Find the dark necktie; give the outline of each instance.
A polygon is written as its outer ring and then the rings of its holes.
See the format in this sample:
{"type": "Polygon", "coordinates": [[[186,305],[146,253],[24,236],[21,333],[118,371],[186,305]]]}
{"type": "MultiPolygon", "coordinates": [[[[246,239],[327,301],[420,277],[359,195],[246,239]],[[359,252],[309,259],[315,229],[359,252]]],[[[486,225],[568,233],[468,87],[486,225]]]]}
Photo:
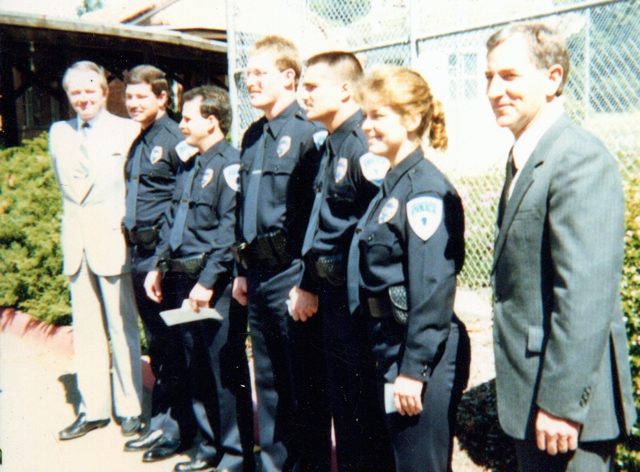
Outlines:
{"type": "Polygon", "coordinates": [[[501,196],[499,203],[497,223],[499,228],[501,226],[506,208],[509,198],[509,194],[512,183],[514,178],[517,173],[517,169],[515,166],[513,155],[513,150],[511,150],[507,161],[506,168],[506,174],[505,181],[501,196]]]}
{"type": "Polygon", "coordinates": [[[246,243],[251,243],[257,235],[257,223],[258,201],[259,189],[263,165],[266,140],[266,136],[269,130],[269,124],[265,123],[262,134],[256,145],[256,153],[252,162],[246,195],[244,202],[243,215],[243,235],[246,243]]]}
{"type": "Polygon", "coordinates": [[[302,249],[302,255],[304,256],[311,248],[313,244],[313,240],[316,234],[319,224],[321,206],[323,201],[328,178],[327,173],[327,169],[332,162],[334,155],[329,141],[325,141],[325,151],[319,167],[318,176],[318,185],[315,189],[316,193],[315,192],[314,202],[306,232],[302,249]]]}
{"type": "Polygon", "coordinates": [[[198,171],[200,155],[196,154],[193,158],[195,161],[193,167],[189,170],[185,179],[181,197],[172,227],[171,226],[169,241],[171,250],[175,252],[179,248],[182,243],[185,225],[191,199],[191,193],[194,179],[198,171]]]}
{"type": "Polygon", "coordinates": [[[83,122],[80,128],[80,155],[78,160],[78,164],[77,171],[79,177],[83,178],[87,178],[89,174],[89,164],[90,156],[88,148],[88,133],[90,126],[88,122],[83,122]]]}
{"type": "Polygon", "coordinates": [[[133,185],[128,190],[126,194],[126,212],[124,220],[125,227],[129,230],[133,229],[136,223],[137,197],[138,193],[142,151],[144,146],[144,140],[141,139],[132,158],[132,168],[130,178],[133,182],[133,185]]]}
{"type": "Polygon", "coordinates": [[[347,278],[349,287],[348,294],[348,299],[350,312],[354,314],[360,303],[360,255],[359,244],[361,231],[366,225],[371,215],[385,197],[384,185],[382,186],[377,194],[371,201],[367,210],[358,223],[350,247],[348,261],[348,276],[347,278]]]}

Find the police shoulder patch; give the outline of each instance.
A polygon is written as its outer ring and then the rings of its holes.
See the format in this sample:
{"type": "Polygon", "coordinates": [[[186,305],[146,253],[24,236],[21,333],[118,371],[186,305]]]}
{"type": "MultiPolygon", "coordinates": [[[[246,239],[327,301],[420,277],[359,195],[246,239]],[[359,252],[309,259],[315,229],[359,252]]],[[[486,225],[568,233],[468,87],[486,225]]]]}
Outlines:
{"type": "Polygon", "coordinates": [[[393,198],[389,198],[382,208],[379,214],[378,219],[378,224],[383,224],[389,222],[396,214],[399,206],[399,202],[396,198],[392,197],[393,198]]]}
{"type": "Polygon", "coordinates": [[[228,166],[223,170],[223,174],[226,182],[229,187],[236,192],[240,191],[239,190],[239,174],[240,164],[233,164],[228,166]]]}
{"type": "Polygon", "coordinates": [[[321,130],[323,131],[318,131],[314,133],[313,138],[315,145],[318,150],[321,148],[325,141],[329,133],[325,130],[321,130]]]}
{"type": "Polygon", "coordinates": [[[207,168],[205,172],[202,177],[201,183],[201,187],[204,188],[210,183],[213,178],[214,174],[214,170],[211,168],[207,168]]]}
{"type": "Polygon", "coordinates": [[[153,164],[155,164],[161,160],[163,156],[163,148],[160,146],[155,146],[152,150],[149,156],[150,162],[153,164]]]}
{"type": "Polygon", "coordinates": [[[348,159],[341,156],[338,160],[334,173],[334,178],[336,183],[340,182],[346,175],[348,170],[348,159]]]}
{"type": "Polygon", "coordinates": [[[390,163],[385,157],[379,156],[369,152],[361,156],[359,160],[362,172],[365,178],[376,185],[380,186],[390,167],[390,163]]]}
{"type": "Polygon", "coordinates": [[[291,145],[291,137],[289,136],[283,136],[278,143],[276,150],[277,154],[279,158],[283,157],[290,149],[291,145]]]}
{"type": "Polygon", "coordinates": [[[186,162],[198,152],[198,149],[194,147],[189,145],[184,140],[176,145],[175,149],[177,154],[181,161],[186,162]]]}
{"type": "Polygon", "coordinates": [[[407,203],[407,218],[411,228],[420,239],[427,241],[435,232],[442,221],[443,205],[442,199],[430,196],[422,196],[414,198],[407,203]]]}

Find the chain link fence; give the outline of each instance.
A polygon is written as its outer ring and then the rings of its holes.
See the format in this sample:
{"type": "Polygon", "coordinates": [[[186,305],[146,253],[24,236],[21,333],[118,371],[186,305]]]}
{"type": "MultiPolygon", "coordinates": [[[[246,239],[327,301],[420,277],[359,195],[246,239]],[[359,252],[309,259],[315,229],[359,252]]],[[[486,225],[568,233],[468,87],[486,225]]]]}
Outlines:
{"type": "Polygon", "coordinates": [[[566,36],[572,59],[570,80],[564,94],[565,107],[570,116],[601,138],[619,162],[622,174],[629,177],[640,172],[640,66],[640,11],[637,0],[611,1],[563,0],[272,0],[263,3],[252,0],[227,0],[230,88],[235,119],[232,131],[233,142],[239,144],[244,129],[260,115],[250,106],[243,82],[247,53],[254,41],[267,34],[278,34],[295,41],[304,58],[326,50],[346,50],[356,53],[367,69],[376,64],[392,64],[414,68],[425,77],[445,109],[449,147],[446,153],[428,152],[429,157],[454,183],[465,203],[467,258],[459,283],[475,288],[489,286],[496,210],[503,179],[505,160],[514,139],[508,131],[498,128],[485,95],[486,40],[497,29],[513,21],[541,20],[558,26],[566,36]]]}

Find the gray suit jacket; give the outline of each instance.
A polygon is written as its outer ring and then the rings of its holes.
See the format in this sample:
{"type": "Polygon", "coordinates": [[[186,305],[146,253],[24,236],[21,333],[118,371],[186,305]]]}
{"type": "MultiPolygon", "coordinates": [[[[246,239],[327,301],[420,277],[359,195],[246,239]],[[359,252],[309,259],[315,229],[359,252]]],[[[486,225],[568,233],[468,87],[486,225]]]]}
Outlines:
{"type": "Polygon", "coordinates": [[[62,245],[64,263],[63,274],[74,275],[79,269],[84,251],[90,269],[97,275],[106,276],[118,275],[129,271],[129,256],[121,229],[121,223],[125,210],[124,164],[130,145],[141,129],[136,122],[115,116],[103,110],[96,122],[89,141],[89,178],[79,180],[75,175],[81,153],[77,119],[57,122],[51,126],[49,149],[53,168],[63,196],[62,245]]]}
{"type": "Polygon", "coordinates": [[[506,433],[518,439],[531,439],[537,409],[541,408],[557,416],[583,424],[580,441],[615,439],[622,430],[629,431],[636,418],[631,388],[627,341],[620,300],[620,287],[624,250],[624,201],[620,176],[615,162],[601,142],[563,115],[544,135],[523,169],[508,203],[495,245],[493,272],[494,296],[494,340],[499,420],[506,433]]]}

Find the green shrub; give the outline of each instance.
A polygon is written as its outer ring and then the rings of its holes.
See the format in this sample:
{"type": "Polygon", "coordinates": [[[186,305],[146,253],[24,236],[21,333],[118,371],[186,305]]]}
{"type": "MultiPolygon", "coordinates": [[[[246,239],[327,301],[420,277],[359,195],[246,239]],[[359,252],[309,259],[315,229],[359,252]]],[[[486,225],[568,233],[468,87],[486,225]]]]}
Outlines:
{"type": "Polygon", "coordinates": [[[0,150],[0,306],[18,308],[43,321],[54,324],[70,324],[70,312],[67,277],[61,274],[62,258],[60,243],[61,196],[49,161],[47,133],[32,140],[24,140],[22,146],[0,150]]]}
{"type": "MultiPolygon", "coordinates": [[[[622,304],[626,320],[631,362],[631,369],[636,406],[636,410],[640,410],[640,176],[630,177],[625,186],[627,202],[625,219],[626,223],[625,246],[625,261],[623,271],[622,294],[622,304]]],[[[640,471],[640,429],[635,425],[628,443],[619,446],[616,461],[617,470],[629,472],[635,472],[640,471]]]]}

